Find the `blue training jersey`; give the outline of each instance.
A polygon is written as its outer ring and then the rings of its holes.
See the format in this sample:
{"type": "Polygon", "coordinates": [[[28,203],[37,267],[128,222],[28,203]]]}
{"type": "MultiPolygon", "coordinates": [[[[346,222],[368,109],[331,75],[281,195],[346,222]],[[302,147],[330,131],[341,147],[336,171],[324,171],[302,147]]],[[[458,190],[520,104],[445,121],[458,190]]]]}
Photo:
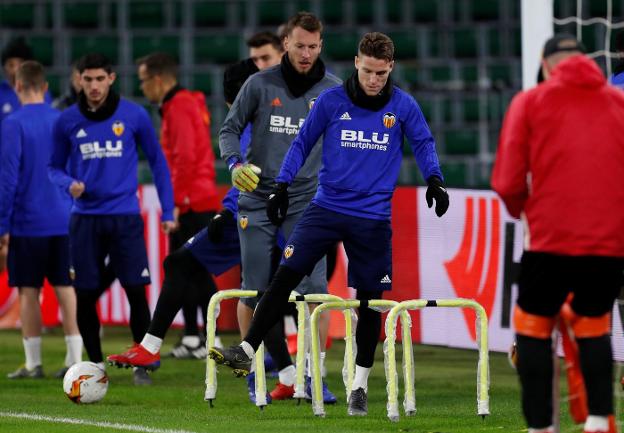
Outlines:
{"type": "Polygon", "coordinates": [[[615,86],[620,88],[624,88],[624,72],[622,72],[617,74],[613,74],[610,78],[610,83],[615,86]]]}
{"type": "Polygon", "coordinates": [[[404,136],[408,139],[423,177],[427,179],[434,174],[443,180],[432,135],[420,108],[411,96],[395,86],[390,100],[380,111],[371,111],[355,105],[348,96],[342,85],[327,90],[320,94],[302,127],[287,153],[276,181],[290,184],[320,136],[323,135],[323,150],[318,189],[312,202],[322,207],[341,213],[369,219],[389,219],[391,214],[391,200],[399,174],[402,157],[402,148],[404,136]]]}
{"type": "Polygon", "coordinates": [[[81,214],[108,215],[139,214],[140,210],[137,196],[138,182],[137,172],[138,146],[141,146],[151,168],[161,204],[163,221],[173,221],[173,194],[169,170],[148,114],[144,108],[128,100],[121,98],[113,115],[105,120],[96,121],[86,118],[80,111],[78,104],[73,105],[61,113],[53,131],[54,149],[50,163],[49,173],[51,180],[67,192],[73,181],[85,182],[85,192],[75,201],[71,212],[81,214]],[[70,169],[66,170],[68,159],[70,169]]]}
{"type": "MultiPolygon", "coordinates": [[[[228,190],[222,201],[223,207],[229,210],[234,216],[236,218],[238,207],[238,199],[240,191],[237,188],[233,187],[228,190]]],[[[241,135],[240,138],[241,155],[245,156],[248,148],[251,141],[251,123],[249,123],[241,135]]]]}
{"type": "Polygon", "coordinates": [[[69,226],[69,217],[72,200],[67,190],[63,190],[49,180],[47,168],[52,151],[52,129],[60,114],[57,110],[46,103],[26,105],[14,113],[6,117],[3,123],[0,145],[2,157],[0,161],[0,235],[7,233],[17,236],[46,236],[67,235],[69,226]]]}
{"type": "MultiPolygon", "coordinates": [[[[0,124],[4,118],[16,111],[21,107],[21,104],[16,93],[7,80],[2,80],[0,83],[0,124]]],[[[51,104],[53,100],[50,93],[46,91],[45,97],[45,101],[47,104],[51,104]]]]}

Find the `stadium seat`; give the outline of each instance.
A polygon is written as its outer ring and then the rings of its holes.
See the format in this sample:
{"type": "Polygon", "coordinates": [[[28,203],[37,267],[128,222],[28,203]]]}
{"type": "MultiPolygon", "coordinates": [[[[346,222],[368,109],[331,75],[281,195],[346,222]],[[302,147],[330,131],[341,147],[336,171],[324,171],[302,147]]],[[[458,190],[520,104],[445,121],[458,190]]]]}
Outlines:
{"type": "MultiPolygon", "coordinates": [[[[230,185],[231,183],[231,175],[226,165],[224,164],[216,164],[216,180],[218,184],[225,185],[230,185]]],[[[213,142],[215,142],[216,138],[213,138],[213,142]]]]}
{"type": "Polygon", "coordinates": [[[341,24],[343,19],[344,11],[343,4],[343,0],[321,0],[321,21],[325,24],[341,24]]]}
{"type": "Polygon", "coordinates": [[[465,85],[472,86],[477,83],[479,78],[478,73],[478,69],[477,65],[471,64],[464,64],[461,68],[460,75],[461,73],[461,78],[465,85]]]}
{"type": "Polygon", "coordinates": [[[455,57],[464,58],[476,58],[478,53],[477,48],[477,32],[473,29],[460,29],[462,30],[457,30],[452,33],[452,39],[454,55],[455,57]]]}
{"type": "MultiPolygon", "coordinates": [[[[413,59],[419,57],[418,41],[421,34],[412,30],[407,31],[399,31],[389,32],[388,36],[393,39],[395,46],[395,58],[400,60],[403,59],[413,59]]],[[[431,35],[427,35],[426,37],[431,35]]]]}
{"type": "Polygon", "coordinates": [[[207,95],[212,95],[213,89],[212,76],[208,73],[197,73],[193,75],[193,85],[191,89],[201,91],[207,95]]]}
{"type": "MultiPolygon", "coordinates": [[[[257,5],[258,23],[261,26],[271,26],[275,28],[287,21],[289,17],[289,9],[287,4],[288,2],[284,0],[260,0],[257,5]]],[[[309,2],[299,1],[296,10],[309,10],[309,2]]]]}
{"type": "Polygon", "coordinates": [[[46,79],[48,83],[50,93],[53,97],[57,97],[65,93],[68,89],[61,88],[61,78],[58,74],[46,73],[46,79]]]}
{"type": "Polygon", "coordinates": [[[472,20],[477,21],[498,21],[500,12],[498,7],[500,7],[499,0],[479,0],[469,2],[472,8],[472,20]]]}
{"type": "Polygon", "coordinates": [[[470,129],[466,127],[462,127],[461,129],[445,131],[444,135],[445,147],[445,153],[449,155],[474,155],[478,153],[478,132],[474,129],[470,129]]]}
{"type": "Polygon", "coordinates": [[[422,111],[425,118],[430,126],[431,126],[434,120],[433,117],[433,111],[434,111],[433,107],[434,103],[433,99],[425,97],[426,96],[422,95],[415,98],[422,111]]]}
{"type": "Polygon", "coordinates": [[[70,58],[76,59],[88,53],[95,52],[99,52],[107,56],[114,64],[118,64],[119,60],[118,49],[119,41],[117,36],[110,35],[102,36],[77,35],[71,37],[71,54],[70,58]]]}
{"type": "Polygon", "coordinates": [[[195,62],[200,64],[209,63],[220,63],[222,64],[233,63],[243,57],[245,54],[241,53],[240,50],[242,43],[242,34],[228,34],[220,33],[218,34],[196,36],[194,40],[194,54],[195,62]]]}
{"type": "Polygon", "coordinates": [[[478,97],[474,96],[464,98],[461,102],[461,106],[462,120],[468,123],[475,123],[479,122],[480,118],[479,113],[479,101],[478,97]]]}
{"type": "Polygon", "coordinates": [[[403,82],[407,85],[407,89],[411,90],[419,88],[422,84],[422,72],[419,66],[415,65],[408,65],[400,64],[400,71],[395,72],[400,72],[400,76],[403,82]]]}
{"type": "Polygon", "coordinates": [[[466,187],[467,168],[465,162],[453,162],[442,162],[441,167],[442,173],[445,179],[445,184],[449,187],[466,187]]]}
{"type": "Polygon", "coordinates": [[[401,2],[386,2],[386,19],[389,23],[394,24],[401,22],[403,18],[403,12],[401,6],[401,2]]]}
{"type": "MultiPolygon", "coordinates": [[[[95,1],[91,2],[85,2],[67,3],[63,5],[63,15],[65,24],[67,28],[91,29],[99,27],[98,2],[95,1]]],[[[115,17],[115,13],[111,13],[111,17],[115,17]]]]}
{"type": "Polygon", "coordinates": [[[440,65],[438,66],[434,66],[430,68],[431,80],[434,82],[446,82],[450,81],[452,77],[452,73],[451,68],[447,65],[440,65]]]}
{"type": "Polygon", "coordinates": [[[45,66],[49,66],[53,64],[54,58],[54,41],[53,37],[49,36],[33,36],[28,38],[28,42],[32,48],[33,52],[34,58],[45,66]]]}
{"type": "Polygon", "coordinates": [[[427,22],[434,22],[438,21],[438,0],[412,0],[413,19],[416,24],[427,22]]]}
{"type": "Polygon", "coordinates": [[[178,36],[167,36],[156,35],[152,36],[135,36],[132,41],[132,58],[135,60],[141,57],[154,52],[164,52],[172,55],[177,58],[178,58],[181,51],[180,46],[180,42],[178,36]]]}
{"type": "Polygon", "coordinates": [[[497,88],[501,88],[512,87],[513,82],[512,78],[511,65],[508,63],[495,63],[487,66],[487,73],[493,87],[497,88]]]}
{"type": "Polygon", "coordinates": [[[360,37],[357,31],[328,31],[323,33],[323,40],[324,40],[322,53],[324,56],[336,61],[344,60],[345,61],[352,60],[357,53],[357,47],[360,37]]]}
{"type": "Polygon", "coordinates": [[[164,27],[165,22],[165,12],[164,3],[161,1],[135,1],[130,1],[128,14],[129,18],[129,26],[132,28],[152,28],[156,29],[164,27]]]}
{"type": "MultiPolygon", "coordinates": [[[[210,2],[195,2],[193,6],[193,14],[195,26],[200,27],[225,27],[227,20],[227,10],[228,6],[226,1],[212,1],[210,2]]],[[[232,1],[232,5],[236,5],[235,7],[239,7],[232,1]]]]}
{"type": "MultiPolygon", "coordinates": [[[[372,24],[375,19],[375,9],[374,0],[358,0],[354,9],[355,15],[355,22],[359,25],[372,24]]],[[[391,1],[386,3],[392,3],[391,1]]]]}
{"type": "Polygon", "coordinates": [[[34,11],[35,5],[30,2],[22,2],[15,1],[11,2],[4,2],[0,3],[0,28],[32,28],[34,23],[34,11]]]}

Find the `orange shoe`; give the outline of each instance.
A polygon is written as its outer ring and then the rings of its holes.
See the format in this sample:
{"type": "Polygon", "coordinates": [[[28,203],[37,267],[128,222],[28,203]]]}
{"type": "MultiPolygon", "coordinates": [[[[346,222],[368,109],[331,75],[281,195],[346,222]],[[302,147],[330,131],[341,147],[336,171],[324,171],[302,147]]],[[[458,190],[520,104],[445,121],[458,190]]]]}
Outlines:
{"type": "Polygon", "coordinates": [[[142,367],[148,370],[155,370],[159,368],[160,364],[160,353],[152,354],[142,346],[140,344],[136,344],[123,354],[116,355],[116,354],[108,356],[107,360],[110,365],[114,365],[120,367],[142,367]]]}
{"type": "Polygon", "coordinates": [[[293,398],[295,389],[294,384],[290,386],[285,385],[278,381],[275,388],[270,392],[270,395],[273,400],[284,400],[288,399],[293,398]]]}

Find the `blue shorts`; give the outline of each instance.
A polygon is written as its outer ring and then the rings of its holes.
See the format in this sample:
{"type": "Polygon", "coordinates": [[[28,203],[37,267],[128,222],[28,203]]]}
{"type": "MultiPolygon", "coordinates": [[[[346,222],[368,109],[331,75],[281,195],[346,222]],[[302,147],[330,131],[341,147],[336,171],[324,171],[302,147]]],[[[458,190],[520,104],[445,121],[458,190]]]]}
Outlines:
{"type": "Polygon", "coordinates": [[[211,274],[218,276],[233,267],[241,263],[240,245],[236,220],[232,219],[228,219],[223,228],[223,239],[219,243],[214,243],[209,239],[207,228],[203,229],[188,240],[184,246],[211,274]]]}
{"type": "Polygon", "coordinates": [[[335,212],[321,207],[315,204],[310,204],[296,225],[285,247],[281,263],[301,273],[309,274],[318,260],[339,241],[343,242],[348,259],[349,284],[356,289],[369,291],[392,290],[392,232],[390,222],[385,220],[375,220],[357,217],[335,212]]]}
{"type": "Polygon", "coordinates": [[[16,236],[11,236],[10,241],[7,261],[9,277],[9,287],[31,287],[38,288],[42,287],[46,277],[52,286],[68,286],[72,284],[70,276],[70,263],[69,236],[55,236],[30,237],[16,236]]]}
{"type": "Polygon", "coordinates": [[[70,222],[70,236],[72,264],[75,271],[75,278],[74,285],[77,290],[95,290],[100,287],[105,261],[108,255],[114,273],[124,287],[150,284],[150,276],[147,255],[144,238],[144,224],[140,214],[128,215],[96,215],[72,214],[70,222]]]}

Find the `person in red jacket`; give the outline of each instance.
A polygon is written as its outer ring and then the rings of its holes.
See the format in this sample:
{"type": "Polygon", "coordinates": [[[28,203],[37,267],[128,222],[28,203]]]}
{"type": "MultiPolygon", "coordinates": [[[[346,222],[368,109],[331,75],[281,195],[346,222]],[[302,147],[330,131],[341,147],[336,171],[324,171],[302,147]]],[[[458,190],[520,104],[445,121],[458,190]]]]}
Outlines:
{"type": "MultiPolygon", "coordinates": [[[[165,53],[154,53],[137,60],[138,72],[142,92],[150,102],[160,104],[160,113],[162,117],[161,134],[161,144],[170,169],[174,195],[175,210],[174,215],[178,224],[178,230],[170,234],[169,251],[174,251],[183,246],[186,241],[206,226],[221,206],[217,192],[214,162],[215,158],[211,144],[210,127],[210,117],[203,92],[186,90],[177,83],[177,63],[173,57],[165,53]]],[[[199,304],[205,319],[208,302],[211,295],[217,290],[211,275],[205,269],[193,276],[195,290],[187,290],[183,310],[185,325],[184,335],[181,340],[173,349],[171,355],[178,358],[205,358],[206,351],[202,336],[197,327],[197,308],[199,304]]]]}
{"type": "Polygon", "coordinates": [[[525,221],[525,250],[522,256],[518,297],[514,313],[517,348],[517,368],[522,388],[523,411],[530,433],[553,432],[552,381],[553,371],[551,337],[556,317],[569,294],[573,292],[571,325],[579,348],[580,362],[586,388],[589,414],[583,432],[614,433],[613,410],[613,364],[610,337],[610,313],[624,279],[624,136],[620,133],[624,110],[624,92],[607,84],[606,78],[595,62],[583,54],[583,48],[574,36],[557,35],[546,42],[543,52],[542,68],[545,81],[536,87],[515,96],[504,118],[492,179],[492,187],[501,197],[511,215],[525,221]]]}

